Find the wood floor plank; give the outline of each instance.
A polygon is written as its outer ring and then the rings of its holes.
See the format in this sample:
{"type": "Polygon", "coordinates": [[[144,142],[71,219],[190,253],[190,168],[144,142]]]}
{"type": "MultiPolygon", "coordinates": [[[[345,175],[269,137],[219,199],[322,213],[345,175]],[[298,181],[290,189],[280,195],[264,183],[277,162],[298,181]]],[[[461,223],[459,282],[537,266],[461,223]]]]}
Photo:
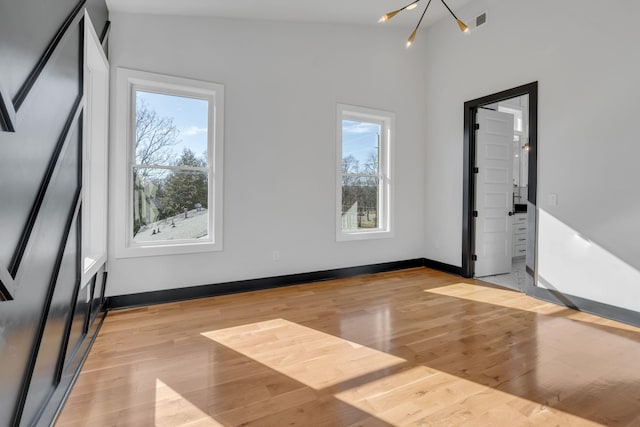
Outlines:
{"type": "Polygon", "coordinates": [[[541,301],[510,290],[424,268],[413,269],[113,312],[109,313],[56,426],[61,427],[96,426],[335,426],[339,427],[438,426],[635,426],[640,425],[640,329],[541,301]]]}

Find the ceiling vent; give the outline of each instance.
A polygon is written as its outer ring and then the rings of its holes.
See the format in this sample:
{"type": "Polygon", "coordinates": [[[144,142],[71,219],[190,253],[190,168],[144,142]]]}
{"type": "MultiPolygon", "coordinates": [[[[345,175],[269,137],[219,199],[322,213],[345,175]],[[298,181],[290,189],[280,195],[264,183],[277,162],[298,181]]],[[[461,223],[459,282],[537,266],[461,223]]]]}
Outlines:
{"type": "Polygon", "coordinates": [[[487,13],[485,12],[483,12],[475,18],[475,28],[477,28],[485,24],[486,24],[487,17],[487,13]]]}

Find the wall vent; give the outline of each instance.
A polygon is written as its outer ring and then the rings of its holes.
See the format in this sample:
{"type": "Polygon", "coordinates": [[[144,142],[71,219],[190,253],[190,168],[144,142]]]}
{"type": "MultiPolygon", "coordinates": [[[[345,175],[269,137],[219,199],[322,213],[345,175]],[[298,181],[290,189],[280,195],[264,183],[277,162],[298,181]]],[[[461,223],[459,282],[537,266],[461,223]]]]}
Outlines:
{"type": "Polygon", "coordinates": [[[481,13],[483,14],[478,15],[475,19],[475,26],[476,28],[481,26],[485,24],[487,19],[487,13],[485,12],[481,13]]]}

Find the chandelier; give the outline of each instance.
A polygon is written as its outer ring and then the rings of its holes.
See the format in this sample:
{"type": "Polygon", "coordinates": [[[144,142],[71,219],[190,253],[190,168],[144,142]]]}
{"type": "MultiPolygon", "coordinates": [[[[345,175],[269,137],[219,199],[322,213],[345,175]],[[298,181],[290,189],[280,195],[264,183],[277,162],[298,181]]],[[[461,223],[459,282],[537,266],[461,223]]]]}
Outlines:
{"type": "MultiPolygon", "coordinates": [[[[401,8],[387,13],[380,18],[378,22],[382,23],[389,20],[399,13],[405,10],[411,10],[416,8],[421,0],[416,0],[401,8]]],[[[411,46],[415,38],[418,29],[430,5],[432,0],[429,0],[415,28],[409,37],[406,44],[407,48],[411,46]]],[[[460,20],[446,3],[444,0],[440,0],[450,13],[456,21],[461,31],[465,33],[469,33],[469,28],[464,22],[460,20]]]]}

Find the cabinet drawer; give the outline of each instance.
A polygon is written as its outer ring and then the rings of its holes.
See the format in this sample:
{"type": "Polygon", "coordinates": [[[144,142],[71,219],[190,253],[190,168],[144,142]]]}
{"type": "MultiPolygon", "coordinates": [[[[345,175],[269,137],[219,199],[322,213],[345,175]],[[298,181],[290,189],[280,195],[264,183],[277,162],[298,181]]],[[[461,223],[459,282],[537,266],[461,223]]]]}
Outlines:
{"type": "Polygon", "coordinates": [[[526,224],[527,220],[527,216],[524,214],[516,214],[513,221],[514,225],[519,224],[526,224]]]}
{"type": "Polygon", "coordinates": [[[525,234],[526,236],[527,228],[526,224],[524,225],[520,225],[514,224],[513,230],[513,234],[516,235],[521,234],[525,234]]]}
{"type": "Polygon", "coordinates": [[[513,244],[514,248],[516,245],[526,245],[526,242],[527,238],[526,233],[521,234],[515,235],[513,237],[513,244]]]}
{"type": "Polygon", "coordinates": [[[526,244],[519,244],[513,246],[513,257],[524,256],[526,255],[526,244]]]}

